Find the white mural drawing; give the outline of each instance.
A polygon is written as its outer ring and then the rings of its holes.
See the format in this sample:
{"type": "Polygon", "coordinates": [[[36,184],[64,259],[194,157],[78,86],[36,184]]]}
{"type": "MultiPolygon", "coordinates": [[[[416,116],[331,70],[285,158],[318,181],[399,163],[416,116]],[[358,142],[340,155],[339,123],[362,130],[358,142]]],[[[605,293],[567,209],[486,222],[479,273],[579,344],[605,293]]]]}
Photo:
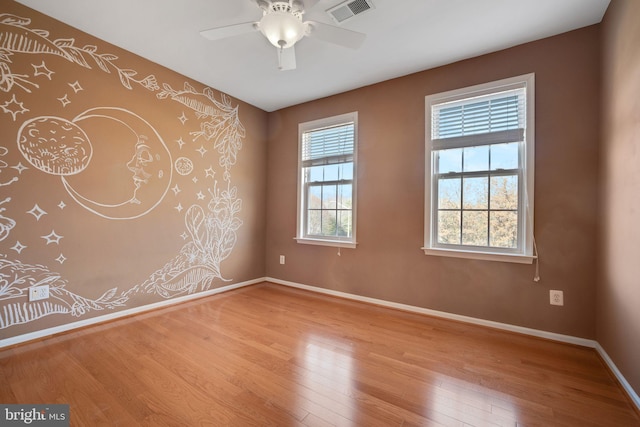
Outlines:
{"type": "Polygon", "coordinates": [[[36,218],[36,221],[38,221],[45,215],[47,215],[47,212],[38,206],[37,202],[32,209],[26,212],[32,215],[36,218]]]}
{"type": "Polygon", "coordinates": [[[0,258],[0,302],[5,303],[0,306],[0,329],[11,326],[30,322],[52,314],[70,314],[74,316],[80,316],[91,310],[99,310],[111,309],[124,305],[126,298],[116,295],[117,288],[112,288],[96,299],[85,298],[66,289],[67,281],[61,278],[59,274],[52,272],[45,266],[25,264],[19,261],[0,258]],[[28,289],[35,286],[45,285],[49,285],[50,299],[38,301],[28,301],[28,289]]]}
{"type": "MultiPolygon", "coordinates": [[[[18,181],[19,177],[12,177],[9,181],[3,182],[0,181],[0,187],[9,185],[13,183],[14,182],[18,181]]],[[[7,147],[0,146],[0,157],[7,155],[8,151],[7,147]]],[[[2,160],[0,160],[0,173],[2,173],[4,168],[5,170],[8,166],[8,164],[2,160]]]]}
{"type": "MultiPolygon", "coordinates": [[[[180,198],[193,197],[184,213],[184,232],[175,237],[185,241],[178,253],[140,284],[118,284],[123,291],[114,286],[94,299],[69,290],[71,283],[46,265],[27,263],[0,253],[0,330],[34,321],[53,314],[78,317],[91,312],[124,307],[136,293],[168,298],[209,290],[217,280],[230,281],[222,273],[222,262],[230,256],[237,242],[237,232],[244,222],[240,219],[242,201],[231,181],[231,169],[235,164],[246,133],[238,115],[238,108],[224,93],[219,100],[212,89],[197,90],[187,82],[181,90],[176,90],[166,83],[159,87],[153,74],[138,80],[136,70],[118,67],[117,56],[98,52],[94,45],[76,46],[73,38],[49,39],[49,31],[29,28],[31,19],[4,13],[0,15],[0,91],[8,93],[12,98],[0,105],[0,109],[10,115],[14,122],[29,111],[13,92],[33,93],[48,81],[33,82],[30,78],[43,76],[51,82],[54,72],[45,65],[44,56],[54,55],[90,70],[89,58],[105,73],[116,73],[122,86],[130,90],[136,85],[155,93],[156,99],[172,101],[194,113],[200,129],[189,133],[192,141],[201,143],[191,156],[205,158],[216,152],[224,184],[217,182],[215,168],[208,166],[201,181],[195,171],[195,161],[185,153],[174,163],[170,152],[159,132],[146,120],[128,109],[117,107],[93,107],[71,119],[46,115],[26,119],[16,132],[17,149],[30,165],[42,172],[61,179],[64,188],[72,199],[89,212],[109,220],[130,220],[142,217],[158,207],[171,187],[176,199],[182,191],[176,179],[193,175],[189,180],[198,188],[188,197],[184,191],[180,198]],[[83,181],[108,183],[106,179],[93,175],[92,162],[105,163],[104,152],[117,144],[119,153],[129,153],[126,158],[113,159],[128,173],[126,196],[116,202],[99,193],[105,188],[83,186],[83,181]],[[35,55],[40,65],[32,64],[33,75],[12,72],[12,56],[23,54],[35,55]],[[31,302],[27,299],[29,287],[49,284],[51,299],[31,302]],[[106,127],[114,130],[115,137],[108,132],[96,132],[106,127]]],[[[5,240],[17,224],[14,219],[0,215],[0,241],[5,240]]],[[[64,236],[55,232],[55,226],[49,234],[37,236],[48,245],[59,245],[64,236]]],[[[38,220],[47,213],[35,204],[30,213],[38,220]]],[[[77,80],[67,84],[76,94],[84,90],[77,80]]],[[[20,254],[28,247],[17,240],[11,249],[20,254]]],[[[183,126],[191,120],[183,110],[178,119],[183,126]]],[[[66,109],[70,101],[65,94],[60,100],[66,109]]],[[[187,143],[180,136],[178,142],[180,151],[187,143]]],[[[19,163],[15,168],[20,173],[28,168],[19,163]]],[[[56,260],[62,265],[66,259],[61,253],[56,260]]],[[[184,208],[179,201],[176,209],[181,215],[184,208]]],[[[0,146],[0,156],[7,155],[7,149],[0,146]]],[[[15,177],[0,185],[7,185],[19,179],[15,177]]],[[[0,205],[7,204],[13,199],[6,197],[0,205]]],[[[0,172],[8,165],[0,160],[0,172]]],[[[63,208],[67,205],[62,200],[58,207],[63,208]]],[[[2,206],[0,214],[7,210],[2,206]]]]}
{"type": "Polygon", "coordinates": [[[224,181],[230,181],[230,168],[235,164],[237,154],[242,147],[242,140],[245,135],[245,130],[239,119],[237,106],[233,108],[230,98],[223,94],[222,101],[216,100],[214,92],[211,88],[205,88],[202,92],[198,92],[194,87],[185,82],[183,90],[175,90],[168,84],[163,85],[164,89],[157,94],[158,98],[163,99],[168,97],[192,109],[200,119],[208,119],[200,123],[200,131],[192,132],[195,141],[202,136],[208,141],[213,143],[214,147],[220,155],[219,165],[224,169],[224,181]]]}
{"type": "MultiPolygon", "coordinates": [[[[16,224],[15,220],[6,217],[1,214],[2,212],[6,211],[6,208],[2,207],[0,208],[0,241],[6,239],[9,235],[10,231],[14,228],[16,224]]],[[[11,197],[8,197],[1,201],[0,202],[0,206],[11,201],[11,197]]]]}
{"type": "MultiPolygon", "coordinates": [[[[237,107],[232,107],[230,98],[223,95],[222,102],[216,100],[213,90],[206,88],[201,94],[186,82],[182,91],[173,90],[168,84],[163,85],[164,90],[157,95],[160,99],[169,98],[190,108],[202,119],[200,131],[192,132],[193,140],[203,137],[214,146],[220,156],[219,164],[224,170],[224,179],[227,183],[227,188],[222,190],[218,186],[216,181],[213,189],[208,189],[211,197],[206,210],[196,203],[188,208],[185,214],[185,223],[189,240],[175,258],[151,275],[148,280],[125,293],[126,296],[135,293],[154,293],[167,298],[209,289],[215,279],[227,280],[221,275],[220,263],[231,254],[237,239],[237,231],[243,223],[238,216],[241,210],[242,200],[237,197],[237,189],[230,184],[231,176],[230,169],[235,164],[238,152],[241,148],[245,131],[238,117],[237,107]]],[[[176,168],[181,175],[187,175],[193,172],[193,161],[183,157],[176,161],[176,168]]],[[[215,176],[212,167],[206,171],[207,176],[215,176]]],[[[183,113],[181,122],[185,123],[186,118],[183,113]]]]}
{"type": "MultiPolygon", "coordinates": [[[[129,195],[125,200],[110,203],[93,199],[82,194],[74,188],[73,177],[63,175],[62,180],[65,188],[74,200],[86,209],[98,215],[108,219],[131,219],[138,218],[148,213],[158,206],[168,192],[172,177],[172,162],[171,155],[162,138],[153,126],[136,114],[125,109],[100,107],[88,110],[75,118],[73,122],[80,122],[90,120],[107,120],[125,128],[128,132],[130,139],[123,141],[112,141],[113,144],[126,144],[130,149],[130,156],[126,159],[113,159],[117,161],[125,161],[127,170],[131,175],[131,183],[129,195]],[[154,185],[149,185],[150,181],[154,181],[154,185]]],[[[76,179],[81,180],[82,176],[76,179]]]]}
{"type": "Polygon", "coordinates": [[[44,235],[40,237],[45,240],[47,245],[52,244],[59,244],[61,239],[65,236],[58,235],[55,231],[56,230],[52,230],[48,235],[44,235]]]}
{"type": "Polygon", "coordinates": [[[61,176],[64,187],[73,199],[89,211],[109,219],[130,219],[137,218],[149,212],[159,204],[167,193],[171,179],[171,157],[168,149],[157,131],[145,120],[136,114],[121,108],[102,108],[91,109],[80,114],[71,121],[57,117],[38,117],[25,121],[18,132],[18,148],[28,162],[38,169],[49,174],[61,176]],[[123,141],[131,146],[132,155],[127,164],[127,168],[132,174],[132,185],[130,197],[118,203],[107,203],[93,200],[80,194],[73,186],[69,177],[80,173],[89,167],[94,150],[90,138],[81,126],[87,119],[105,119],[113,121],[129,130],[131,135],[130,141],[123,141]],[[159,181],[160,185],[146,185],[151,180],[159,181]]]}
{"type": "Polygon", "coordinates": [[[37,117],[23,122],[18,133],[18,148],[27,161],[32,165],[43,172],[55,175],[72,175],[80,172],[88,166],[92,153],[92,147],[86,134],[78,125],[65,119],[56,117],[37,117]]]}
{"type": "Polygon", "coordinates": [[[41,75],[46,77],[48,80],[52,80],[52,76],[54,72],[48,69],[46,65],[44,59],[40,65],[31,64],[34,69],[34,73],[33,76],[36,77],[41,75]]]}
{"type": "Polygon", "coordinates": [[[14,86],[18,86],[26,92],[31,94],[31,88],[38,88],[39,86],[35,83],[30,82],[28,79],[29,76],[24,74],[13,74],[7,62],[10,62],[9,55],[0,52],[0,90],[7,92],[11,90],[14,86]]]}
{"type": "Polygon", "coordinates": [[[162,268],[152,274],[150,278],[142,284],[131,289],[125,295],[136,293],[155,293],[165,298],[169,298],[184,294],[188,294],[209,289],[215,279],[227,280],[222,277],[220,266],[221,262],[229,256],[235,245],[237,238],[236,232],[242,224],[242,220],[237,217],[241,210],[242,200],[237,198],[237,189],[221,190],[216,187],[210,191],[211,199],[207,206],[207,211],[195,203],[185,213],[185,226],[188,232],[188,241],[182,248],[179,254],[162,268]]]}
{"type": "Polygon", "coordinates": [[[136,79],[137,72],[130,69],[121,69],[113,62],[119,58],[112,54],[101,54],[97,52],[97,47],[93,45],[86,45],[82,47],[75,46],[75,40],[71,38],[49,40],[49,32],[41,29],[32,29],[28,27],[32,21],[28,18],[5,13],[0,15],[0,50],[3,54],[0,58],[0,63],[5,64],[0,69],[2,73],[2,79],[7,82],[0,86],[1,91],[9,92],[15,85],[25,90],[27,89],[21,84],[30,84],[37,88],[37,84],[28,82],[27,75],[18,75],[12,74],[9,65],[11,63],[10,56],[17,53],[28,54],[46,54],[58,56],[88,69],[92,68],[86,58],[91,58],[103,72],[110,73],[112,69],[116,71],[122,85],[128,89],[132,89],[132,84],[138,84],[147,89],[153,91],[158,89],[155,76],[150,75],[140,80],[136,79]]]}
{"type": "Polygon", "coordinates": [[[193,171],[193,162],[189,159],[185,157],[179,157],[175,162],[175,168],[177,173],[183,176],[190,175],[193,171]]]}
{"type": "Polygon", "coordinates": [[[11,100],[4,103],[4,104],[0,105],[0,109],[7,114],[11,114],[13,121],[16,121],[18,114],[25,114],[30,110],[25,107],[23,103],[17,100],[14,93],[11,100]]]}

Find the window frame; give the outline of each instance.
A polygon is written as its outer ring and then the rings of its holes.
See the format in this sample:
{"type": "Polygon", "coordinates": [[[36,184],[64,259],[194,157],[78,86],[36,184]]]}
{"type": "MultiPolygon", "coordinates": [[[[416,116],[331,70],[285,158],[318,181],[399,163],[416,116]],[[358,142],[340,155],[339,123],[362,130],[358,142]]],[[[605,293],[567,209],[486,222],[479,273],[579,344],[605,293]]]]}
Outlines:
{"type": "MultiPolygon", "coordinates": [[[[534,253],[533,231],[535,154],[535,74],[532,73],[477,85],[425,96],[425,175],[424,242],[423,252],[428,255],[531,264],[536,257],[534,253]],[[432,106],[451,102],[469,100],[475,97],[486,95],[524,87],[526,100],[524,140],[519,147],[519,164],[515,174],[518,178],[518,210],[519,238],[515,249],[501,249],[488,246],[478,246],[445,244],[437,242],[438,188],[438,177],[446,174],[435,174],[436,153],[442,149],[432,138],[432,106]]],[[[488,134],[477,134],[478,144],[468,145],[478,147],[488,143],[482,140],[482,136],[488,134]]],[[[474,174],[467,172],[461,172],[457,175],[474,174]]],[[[494,171],[497,175],[506,171],[494,171]]],[[[489,177],[491,171],[486,171],[489,177]]],[[[461,212],[465,209],[461,206],[461,212]]]]}
{"type": "MultiPolygon", "coordinates": [[[[298,128],[297,207],[296,242],[303,244],[329,246],[343,248],[355,248],[357,244],[356,238],[357,208],[357,168],[358,134],[358,112],[356,111],[302,123],[299,123],[298,128]],[[307,183],[304,175],[307,168],[303,164],[302,154],[303,150],[303,135],[308,132],[325,128],[343,125],[351,123],[354,127],[354,143],[352,159],[353,167],[353,176],[351,181],[352,189],[351,199],[352,203],[351,213],[352,221],[352,232],[350,237],[329,236],[325,237],[307,234],[307,223],[306,219],[309,208],[307,198],[307,187],[319,184],[311,182],[307,183]]],[[[339,181],[330,180],[326,183],[335,183],[339,181]]]]}

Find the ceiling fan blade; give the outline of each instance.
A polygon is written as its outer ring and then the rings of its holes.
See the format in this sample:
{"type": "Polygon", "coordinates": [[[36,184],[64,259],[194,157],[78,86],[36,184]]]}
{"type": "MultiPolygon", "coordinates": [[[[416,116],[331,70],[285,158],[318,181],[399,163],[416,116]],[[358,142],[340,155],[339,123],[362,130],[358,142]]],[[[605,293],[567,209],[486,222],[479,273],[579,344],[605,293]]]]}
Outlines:
{"type": "Polygon", "coordinates": [[[304,5],[305,11],[308,11],[312,9],[319,1],[320,0],[302,0],[302,1],[304,5]]]}
{"type": "Polygon", "coordinates": [[[308,32],[308,36],[313,37],[332,43],[353,49],[358,49],[363,43],[366,37],[365,34],[326,24],[313,21],[307,21],[308,32]]]}
{"type": "Polygon", "coordinates": [[[296,64],[295,47],[294,46],[284,49],[277,49],[278,55],[278,65],[280,70],[283,71],[296,69],[296,64]]]}
{"type": "Polygon", "coordinates": [[[254,3],[260,8],[264,10],[268,10],[269,6],[270,5],[268,1],[264,0],[250,0],[254,3]]]}
{"type": "Polygon", "coordinates": [[[258,30],[257,23],[255,22],[248,22],[226,26],[219,27],[201,31],[200,34],[204,37],[211,40],[218,40],[253,32],[258,30]]]}

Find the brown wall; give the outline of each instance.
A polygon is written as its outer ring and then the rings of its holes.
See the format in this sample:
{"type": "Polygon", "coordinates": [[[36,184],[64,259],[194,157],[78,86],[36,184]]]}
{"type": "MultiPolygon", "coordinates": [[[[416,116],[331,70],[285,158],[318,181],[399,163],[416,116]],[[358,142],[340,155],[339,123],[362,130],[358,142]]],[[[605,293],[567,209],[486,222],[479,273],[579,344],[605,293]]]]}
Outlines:
{"type": "Polygon", "coordinates": [[[593,26],[572,32],[274,112],[269,115],[267,229],[266,269],[268,277],[374,298],[552,332],[593,339],[595,335],[595,296],[598,144],[599,138],[599,26],[593,26]],[[540,255],[541,282],[534,283],[534,266],[428,256],[423,253],[424,171],[424,99],[426,95],[524,74],[531,72],[536,76],[536,136],[535,233],[540,255]],[[297,128],[298,123],[351,111],[359,112],[357,249],[342,249],[340,257],[335,248],[297,244],[294,239],[296,228],[297,128]],[[564,290],[565,307],[549,306],[549,289],[564,290]],[[286,255],[286,265],[279,265],[279,255],[286,255]]]}
{"type": "Polygon", "coordinates": [[[226,285],[264,277],[266,139],[267,113],[60,23],[19,4],[5,1],[0,8],[0,172],[0,339],[7,338],[196,293],[226,285]],[[42,302],[28,302],[27,293],[30,285],[49,284],[52,297],[42,302]]]}
{"type": "Polygon", "coordinates": [[[601,267],[597,295],[597,340],[613,360],[626,379],[636,391],[640,391],[640,171],[640,3],[634,0],[613,0],[603,20],[603,134],[601,150],[602,181],[601,186],[601,249],[599,258],[601,267]]]}

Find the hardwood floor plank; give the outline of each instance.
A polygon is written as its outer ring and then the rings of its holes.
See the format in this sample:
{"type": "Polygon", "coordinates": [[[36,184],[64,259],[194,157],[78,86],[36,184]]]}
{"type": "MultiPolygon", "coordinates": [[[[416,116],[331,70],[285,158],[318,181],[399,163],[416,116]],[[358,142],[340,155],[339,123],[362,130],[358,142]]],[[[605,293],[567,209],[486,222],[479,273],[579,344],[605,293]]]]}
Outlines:
{"type": "Polygon", "coordinates": [[[119,425],[126,426],[364,426],[475,426],[640,426],[640,417],[595,350],[516,334],[263,283],[0,351],[0,400],[4,403],[70,403],[73,426],[119,425]]]}

